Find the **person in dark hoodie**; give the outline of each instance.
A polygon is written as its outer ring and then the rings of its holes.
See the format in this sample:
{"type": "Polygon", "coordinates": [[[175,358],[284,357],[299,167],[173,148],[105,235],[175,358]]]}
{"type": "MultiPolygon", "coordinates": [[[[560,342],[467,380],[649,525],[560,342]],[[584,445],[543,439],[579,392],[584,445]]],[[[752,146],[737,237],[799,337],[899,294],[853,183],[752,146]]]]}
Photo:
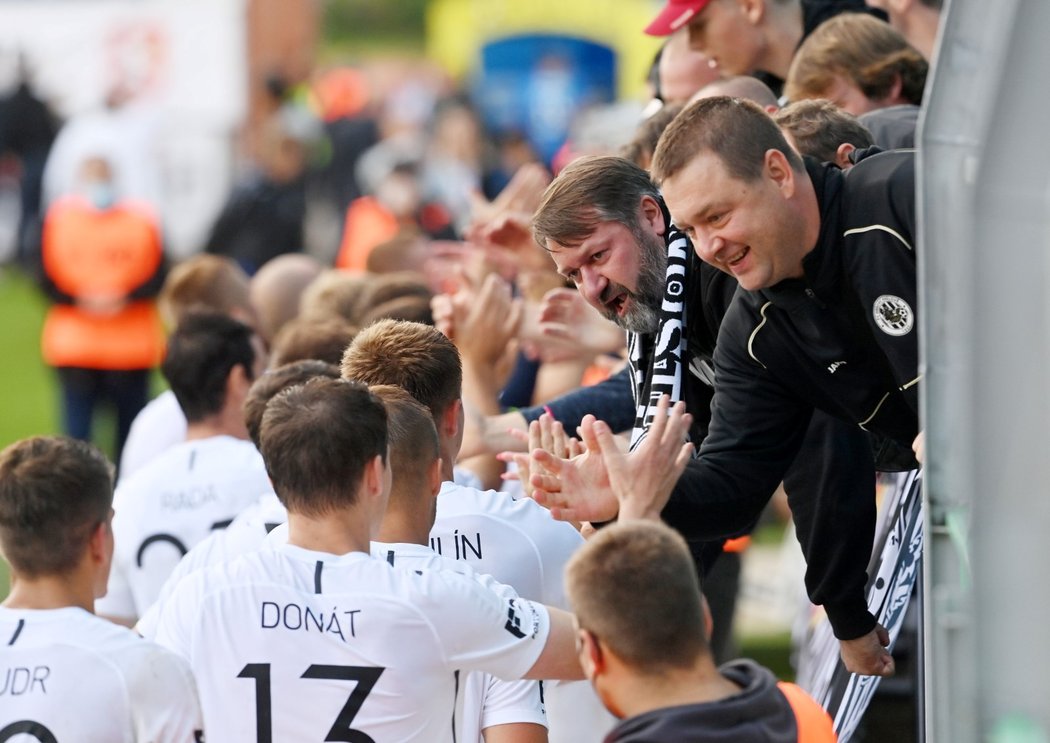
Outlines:
{"type": "Polygon", "coordinates": [[[581,665],[605,706],[622,721],[605,737],[605,743],[661,743],[669,741],[732,741],[736,743],[814,743],[837,740],[830,717],[817,703],[796,685],[777,681],[771,672],[753,661],[740,658],[716,668],[707,641],[705,620],[709,621],[687,545],[679,534],[657,521],[640,520],[615,524],[600,530],[574,556],[566,568],[566,588],[578,627],[577,644],[581,665]]]}

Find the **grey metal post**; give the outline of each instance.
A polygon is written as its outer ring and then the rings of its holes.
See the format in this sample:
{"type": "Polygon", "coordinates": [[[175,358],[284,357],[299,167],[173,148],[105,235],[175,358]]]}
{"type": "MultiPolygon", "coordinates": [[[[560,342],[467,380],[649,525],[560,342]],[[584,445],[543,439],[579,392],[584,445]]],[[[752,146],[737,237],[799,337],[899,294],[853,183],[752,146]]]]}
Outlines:
{"type": "Polygon", "coordinates": [[[923,407],[927,437],[926,648],[927,740],[939,742],[1050,740],[1050,581],[1047,577],[1050,560],[1050,454],[1045,439],[1050,427],[1050,153],[1046,136],[1050,130],[1050,4],[1044,0],[951,0],[920,135],[920,287],[925,375],[923,407]]]}

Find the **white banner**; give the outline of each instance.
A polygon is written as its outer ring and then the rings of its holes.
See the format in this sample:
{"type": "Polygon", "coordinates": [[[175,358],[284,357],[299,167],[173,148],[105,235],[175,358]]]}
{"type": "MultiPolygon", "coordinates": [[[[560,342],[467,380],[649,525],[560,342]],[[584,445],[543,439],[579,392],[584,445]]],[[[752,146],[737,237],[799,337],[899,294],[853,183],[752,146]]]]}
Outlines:
{"type": "MultiPolygon", "coordinates": [[[[875,557],[869,570],[868,608],[889,634],[891,652],[899,635],[912,594],[920,573],[923,542],[923,519],[920,470],[897,474],[895,484],[886,497],[880,512],[874,548],[875,557]]],[[[861,676],[847,672],[839,657],[839,645],[826,618],[810,629],[800,652],[797,683],[820,703],[833,719],[840,743],[846,743],[856,731],[880,681],[878,676],[861,676]]]]}
{"type": "Polygon", "coordinates": [[[247,71],[244,0],[32,1],[0,0],[0,90],[9,89],[16,79],[19,64],[24,58],[33,90],[67,121],[70,131],[60,134],[59,147],[45,177],[45,198],[52,198],[70,188],[78,165],[86,155],[101,154],[113,159],[126,195],[152,202],[161,214],[170,253],[181,256],[197,248],[228,193],[232,167],[232,137],[247,111],[247,71]],[[115,95],[127,102],[116,108],[105,106],[115,95]]]}

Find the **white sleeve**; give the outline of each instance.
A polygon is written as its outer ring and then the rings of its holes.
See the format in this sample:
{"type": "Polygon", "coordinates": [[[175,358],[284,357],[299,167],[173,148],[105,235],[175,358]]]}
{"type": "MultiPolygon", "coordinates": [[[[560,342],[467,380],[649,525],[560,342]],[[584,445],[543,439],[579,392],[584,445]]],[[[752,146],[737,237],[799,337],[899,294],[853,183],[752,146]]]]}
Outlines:
{"type": "Polygon", "coordinates": [[[163,584],[156,599],[142,615],[135,627],[136,631],[144,637],[151,639],[155,637],[159,620],[164,605],[176,588],[184,578],[216,562],[213,554],[217,541],[224,532],[213,532],[202,542],[192,548],[177,564],[163,584]]]}
{"type": "Polygon", "coordinates": [[[199,612],[203,592],[201,578],[204,571],[199,571],[183,579],[165,602],[160,606],[152,628],[154,641],[164,647],[189,660],[191,656],[195,623],[199,612]]]}
{"type": "Polygon", "coordinates": [[[506,599],[515,599],[520,598],[519,593],[510,585],[496,580],[492,575],[476,572],[472,572],[471,574],[475,581],[480,585],[491,591],[501,598],[506,599]]]}
{"type": "Polygon", "coordinates": [[[160,616],[165,600],[163,597],[150,607],[136,623],[133,627],[134,631],[143,637],[150,640],[155,640],[160,616]]]}
{"type": "Polygon", "coordinates": [[[550,619],[545,606],[519,598],[504,598],[484,587],[472,578],[442,571],[426,572],[419,578],[425,582],[421,592],[412,598],[430,621],[444,650],[449,669],[480,670],[505,679],[520,679],[531,669],[544,649],[550,630],[550,619]]]}
{"type": "Polygon", "coordinates": [[[486,675],[487,683],[482,707],[481,730],[498,725],[520,723],[532,723],[548,727],[544,706],[541,682],[524,680],[518,681],[505,681],[486,675]]]}
{"type": "Polygon", "coordinates": [[[542,544],[538,539],[536,545],[541,561],[543,571],[541,600],[543,604],[570,611],[564,585],[564,573],[565,567],[571,557],[584,543],[583,537],[571,524],[555,520],[545,508],[529,500],[536,507],[530,518],[534,520],[535,527],[530,532],[542,538],[542,544]]]}
{"type": "Polygon", "coordinates": [[[204,740],[202,715],[195,681],[189,666],[185,660],[149,642],[152,647],[146,662],[138,665],[136,677],[129,680],[129,688],[135,741],[143,743],[200,743],[204,740]]]}

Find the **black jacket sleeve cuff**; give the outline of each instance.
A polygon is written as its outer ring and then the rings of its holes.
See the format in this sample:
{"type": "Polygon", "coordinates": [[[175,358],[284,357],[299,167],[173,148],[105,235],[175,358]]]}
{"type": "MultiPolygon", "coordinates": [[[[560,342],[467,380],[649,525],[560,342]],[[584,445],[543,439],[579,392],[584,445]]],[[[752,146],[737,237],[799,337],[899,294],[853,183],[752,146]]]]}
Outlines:
{"type": "Polygon", "coordinates": [[[825,604],[824,607],[835,637],[840,640],[851,640],[862,636],[874,629],[877,623],[874,616],[868,610],[863,596],[858,596],[856,601],[844,602],[838,602],[834,604],[825,604]]]}

